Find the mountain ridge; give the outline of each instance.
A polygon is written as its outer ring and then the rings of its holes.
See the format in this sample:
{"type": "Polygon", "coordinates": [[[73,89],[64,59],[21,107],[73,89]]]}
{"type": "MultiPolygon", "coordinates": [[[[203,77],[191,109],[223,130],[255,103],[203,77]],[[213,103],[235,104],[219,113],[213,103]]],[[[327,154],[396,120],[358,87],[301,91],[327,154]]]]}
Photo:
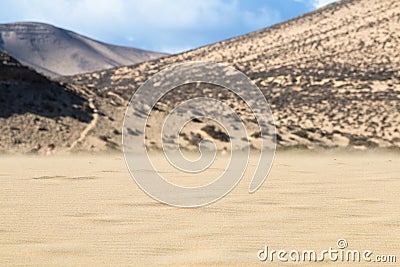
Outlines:
{"type": "MultiPolygon", "coordinates": [[[[322,148],[366,149],[373,148],[400,149],[400,56],[397,48],[400,44],[400,3],[394,0],[345,0],[268,28],[182,53],[127,66],[117,67],[94,72],[58,78],[59,84],[75,92],[85,100],[82,108],[91,119],[79,125],[79,132],[73,139],[60,142],[59,147],[68,149],[100,151],[107,149],[121,149],[121,128],[127,104],[138,87],[152,76],[168,66],[191,61],[210,61],[232,66],[246,74],[261,90],[269,102],[275,121],[277,132],[276,140],[278,148],[298,147],[311,149],[322,148]]],[[[250,141],[254,148],[260,140],[251,113],[242,102],[229,92],[198,85],[189,85],[178,88],[172,93],[162,98],[153,111],[148,121],[146,145],[151,149],[162,149],[158,132],[163,118],[178,104],[191,97],[205,96],[227,101],[250,129],[250,141]]],[[[219,150],[226,146],[221,129],[208,120],[198,120],[187,129],[183,129],[181,136],[183,147],[196,150],[199,140],[206,138],[216,141],[219,150]]],[[[136,129],[127,129],[128,134],[137,134],[136,129]]]]}
{"type": "Polygon", "coordinates": [[[49,24],[33,22],[18,22],[14,23],[0,24],[0,49],[8,53],[24,64],[32,67],[40,72],[53,77],[65,75],[72,75],[119,66],[136,63],[163,56],[167,54],[148,51],[134,48],[107,44],[76,33],[72,31],[63,29],[49,24]]]}

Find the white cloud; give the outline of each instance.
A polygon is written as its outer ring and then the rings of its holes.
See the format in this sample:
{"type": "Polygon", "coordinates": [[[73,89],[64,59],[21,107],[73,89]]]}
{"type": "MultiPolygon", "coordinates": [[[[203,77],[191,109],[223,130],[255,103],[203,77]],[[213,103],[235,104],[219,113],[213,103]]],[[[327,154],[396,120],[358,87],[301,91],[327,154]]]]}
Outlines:
{"type": "Polygon", "coordinates": [[[280,20],[280,16],[279,12],[275,10],[271,10],[264,8],[262,8],[259,13],[260,14],[255,14],[252,12],[247,11],[243,11],[242,18],[243,16],[243,21],[248,25],[256,28],[260,25],[267,25],[280,20]]]}
{"type": "Polygon", "coordinates": [[[234,32],[236,27],[243,27],[253,30],[268,26],[279,21],[279,12],[265,8],[258,12],[242,10],[237,0],[130,0],[50,0],[14,0],[3,3],[0,12],[1,23],[15,21],[39,21],[48,23],[75,31],[103,41],[141,46],[148,49],[155,49],[160,46],[171,52],[175,52],[184,47],[192,47],[199,43],[206,42],[209,36],[225,33],[234,32]]]}
{"type": "Polygon", "coordinates": [[[327,5],[332,3],[335,2],[340,1],[338,0],[292,0],[295,2],[302,3],[310,6],[314,8],[320,8],[327,5]]]}
{"type": "Polygon", "coordinates": [[[339,1],[337,0],[313,0],[312,3],[316,8],[319,8],[334,2],[339,1]]]}

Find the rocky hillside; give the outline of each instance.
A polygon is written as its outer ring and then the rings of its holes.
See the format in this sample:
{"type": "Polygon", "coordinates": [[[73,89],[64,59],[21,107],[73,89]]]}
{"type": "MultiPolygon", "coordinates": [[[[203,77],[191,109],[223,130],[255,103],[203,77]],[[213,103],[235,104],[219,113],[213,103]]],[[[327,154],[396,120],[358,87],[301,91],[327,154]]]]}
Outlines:
{"type": "MultiPolygon", "coordinates": [[[[248,75],[261,89],[270,103],[277,128],[277,141],[279,147],[348,147],[361,149],[380,147],[400,148],[400,54],[398,48],[400,44],[400,2],[395,0],[344,0],[286,22],[245,35],[183,53],[146,62],[140,64],[69,77],[63,80],[84,87],[93,92],[97,107],[103,115],[98,127],[89,135],[114,143],[120,144],[119,136],[112,135],[117,126],[121,125],[126,104],[133,92],[145,81],[154,74],[169,65],[193,60],[221,62],[234,67],[248,75]]],[[[157,112],[167,113],[170,107],[190,96],[189,90],[181,90],[166,98],[160,105],[166,107],[157,112]]],[[[201,130],[205,125],[201,125],[198,131],[189,133],[195,138],[211,136],[205,131],[201,130]]],[[[194,90],[194,94],[213,94],[217,95],[216,91],[204,89],[194,90]]],[[[87,148],[91,146],[90,140],[82,141],[82,147],[87,148]]],[[[237,100],[234,108],[239,111],[242,107],[237,100]]],[[[147,140],[155,146],[160,146],[156,141],[147,140]]]]}
{"type": "Polygon", "coordinates": [[[31,69],[22,65],[7,54],[0,51],[0,151],[13,151],[41,153],[49,146],[58,149],[64,150],[68,149],[73,145],[74,141],[79,139],[82,133],[93,119],[94,114],[90,106],[90,101],[85,95],[83,89],[77,90],[69,86],[65,86],[50,80],[31,69]]]}
{"type": "Polygon", "coordinates": [[[67,30],[52,26],[47,24],[30,22],[21,22],[17,23],[0,24],[0,50],[5,51],[24,64],[30,66],[39,72],[52,77],[63,75],[71,75],[125,65],[134,64],[164,56],[166,54],[152,52],[139,49],[112,45],[100,42],[67,30]]]}
{"type": "MultiPolygon", "coordinates": [[[[59,150],[89,150],[98,151],[121,148],[121,127],[127,104],[134,91],[146,80],[164,68],[177,63],[193,61],[211,61],[224,63],[240,70],[250,77],[260,88],[270,103],[277,129],[277,147],[331,148],[340,147],[361,149],[372,148],[400,148],[400,55],[397,50],[400,43],[400,2],[393,0],[345,0],[269,28],[183,53],[153,60],[138,64],[61,78],[57,83],[48,79],[4,53],[1,53],[0,76],[0,133],[0,150],[36,151],[39,144],[42,148],[53,144],[59,150]]],[[[223,89],[202,84],[180,86],[160,100],[148,121],[147,145],[151,148],[161,148],[159,129],[162,121],[176,104],[195,96],[208,96],[224,101],[238,113],[249,129],[250,140],[255,147],[260,142],[254,118],[246,105],[234,95],[223,89]]],[[[202,138],[209,138],[215,140],[219,149],[223,149],[229,140],[220,126],[208,120],[195,120],[182,130],[180,139],[185,148],[196,148],[202,138]]],[[[135,128],[128,133],[136,135],[135,128]]]]}

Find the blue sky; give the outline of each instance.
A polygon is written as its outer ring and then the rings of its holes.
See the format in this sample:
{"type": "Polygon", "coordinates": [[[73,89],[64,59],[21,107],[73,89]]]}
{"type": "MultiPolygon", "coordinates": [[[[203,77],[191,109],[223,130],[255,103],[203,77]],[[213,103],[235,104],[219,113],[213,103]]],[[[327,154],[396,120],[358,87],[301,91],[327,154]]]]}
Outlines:
{"type": "Polygon", "coordinates": [[[333,0],[179,0],[57,0],[14,0],[1,2],[0,23],[4,23],[20,21],[35,21],[48,23],[80,33],[95,39],[109,43],[128,46],[157,51],[172,53],[180,52],[257,30],[297,16],[333,2],[333,0]]]}

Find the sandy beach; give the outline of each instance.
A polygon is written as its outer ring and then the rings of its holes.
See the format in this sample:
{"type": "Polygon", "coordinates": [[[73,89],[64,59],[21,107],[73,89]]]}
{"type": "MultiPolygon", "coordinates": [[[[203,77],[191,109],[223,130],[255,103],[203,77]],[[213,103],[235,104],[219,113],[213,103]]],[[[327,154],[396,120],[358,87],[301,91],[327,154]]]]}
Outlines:
{"type": "MultiPolygon", "coordinates": [[[[251,175],[252,164],[238,186],[228,195],[221,200],[206,207],[191,209],[174,208],[157,202],[141,191],[130,176],[121,154],[97,155],[55,155],[50,157],[5,155],[0,156],[0,265],[61,266],[219,266],[230,266],[295,265],[291,262],[259,262],[256,253],[266,245],[271,249],[297,250],[312,249],[317,251],[336,247],[337,239],[346,239],[349,249],[370,250],[376,255],[396,255],[400,250],[400,197],[400,158],[398,154],[387,152],[346,152],[328,151],[322,152],[278,151],[270,174],[263,186],[254,194],[249,194],[247,190],[251,175]]],[[[340,264],[326,260],[321,265],[336,266],[340,264]]],[[[301,262],[302,266],[316,263],[301,262]]],[[[339,263],[350,266],[355,263],[339,263]]]]}

